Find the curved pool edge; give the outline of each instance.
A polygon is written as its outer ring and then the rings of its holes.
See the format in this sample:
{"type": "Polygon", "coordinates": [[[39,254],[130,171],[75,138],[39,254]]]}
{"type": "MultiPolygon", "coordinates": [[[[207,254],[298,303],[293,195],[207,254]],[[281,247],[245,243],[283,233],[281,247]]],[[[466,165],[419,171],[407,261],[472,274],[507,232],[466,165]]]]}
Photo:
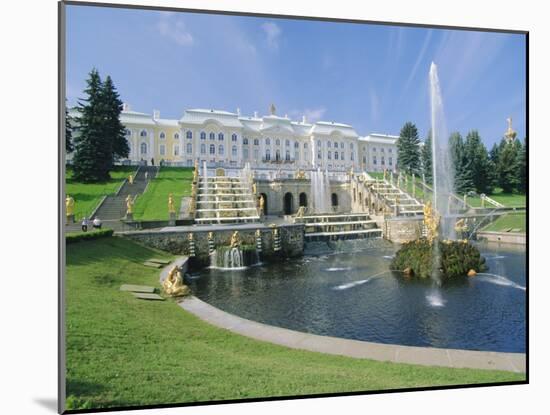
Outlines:
{"type": "Polygon", "coordinates": [[[511,371],[518,373],[526,373],[526,353],[511,353],[409,346],[377,343],[305,333],[265,324],[242,318],[219,309],[205,302],[194,296],[188,296],[178,303],[180,307],[201,319],[213,325],[250,338],[296,349],[350,357],[397,363],[402,363],[445,367],[511,371]]]}

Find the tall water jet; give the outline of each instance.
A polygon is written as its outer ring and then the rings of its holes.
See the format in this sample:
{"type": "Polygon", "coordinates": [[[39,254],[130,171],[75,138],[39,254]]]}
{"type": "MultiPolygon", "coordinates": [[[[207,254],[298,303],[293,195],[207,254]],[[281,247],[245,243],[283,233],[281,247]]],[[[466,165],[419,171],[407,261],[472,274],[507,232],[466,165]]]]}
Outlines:
{"type": "Polygon", "coordinates": [[[321,171],[319,167],[317,170],[312,171],[310,176],[311,180],[311,193],[313,201],[313,211],[318,214],[330,212],[331,208],[330,195],[329,196],[330,187],[330,183],[328,173],[321,171]]]}
{"type": "Polygon", "coordinates": [[[454,180],[454,174],[448,139],[449,139],[445,120],[443,103],[437,68],[436,64],[432,61],[429,74],[430,83],[431,121],[432,145],[433,185],[433,205],[434,209],[441,217],[441,221],[439,233],[442,239],[454,239],[455,236],[454,225],[452,221],[449,217],[453,198],[454,180]]]}
{"type": "Polygon", "coordinates": [[[207,195],[208,197],[208,174],[207,165],[206,161],[203,161],[203,176],[204,180],[203,187],[203,191],[205,198],[205,200],[208,200],[207,195]]]}

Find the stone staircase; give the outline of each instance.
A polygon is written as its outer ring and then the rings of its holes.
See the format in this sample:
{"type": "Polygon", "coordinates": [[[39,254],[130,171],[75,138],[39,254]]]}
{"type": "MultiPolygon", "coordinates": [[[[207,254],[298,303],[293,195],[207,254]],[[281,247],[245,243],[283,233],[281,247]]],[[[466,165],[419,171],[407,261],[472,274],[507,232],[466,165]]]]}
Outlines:
{"type": "Polygon", "coordinates": [[[378,180],[374,179],[365,181],[365,184],[376,197],[391,211],[394,216],[409,216],[422,215],[423,211],[424,205],[416,199],[387,180],[378,180]]]}
{"type": "MultiPolygon", "coordinates": [[[[124,230],[124,222],[120,221],[126,216],[126,199],[128,195],[132,196],[134,200],[143,193],[146,188],[148,182],[154,178],[158,172],[158,166],[140,166],[131,185],[126,178],[116,195],[107,195],[91,217],[87,219],[90,219],[89,231],[92,227],[90,222],[96,217],[101,219],[104,228],[109,228],[117,231],[124,230]],[[147,171],[147,180],[144,178],[147,171]]],[[[76,224],[66,225],[65,231],[76,231],[81,229],[81,222],[76,224]]]]}

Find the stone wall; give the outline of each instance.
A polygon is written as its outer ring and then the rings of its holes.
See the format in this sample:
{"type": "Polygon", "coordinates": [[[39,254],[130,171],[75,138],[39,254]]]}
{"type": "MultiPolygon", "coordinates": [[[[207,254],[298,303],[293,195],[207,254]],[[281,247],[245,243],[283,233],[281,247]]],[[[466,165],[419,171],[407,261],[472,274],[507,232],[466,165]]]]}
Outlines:
{"type": "MultiPolygon", "coordinates": [[[[311,187],[310,180],[286,179],[272,181],[262,180],[257,181],[257,190],[258,194],[264,194],[267,198],[266,202],[268,215],[275,215],[294,214],[299,210],[301,197],[306,207],[311,207],[313,202],[313,197],[311,193],[311,187]],[[285,212],[285,197],[290,198],[290,212],[285,212]]],[[[330,186],[330,194],[336,194],[338,201],[336,212],[351,212],[351,200],[349,192],[349,183],[345,183],[333,181],[330,186]]]]}
{"type": "Polygon", "coordinates": [[[393,218],[389,218],[384,221],[383,230],[383,234],[385,238],[393,242],[402,243],[420,238],[422,234],[423,220],[421,219],[393,218]]]}
{"type": "Polygon", "coordinates": [[[302,256],[304,249],[304,228],[302,224],[291,224],[277,227],[281,240],[281,251],[273,251],[273,229],[260,224],[257,228],[249,227],[243,229],[238,227],[232,228],[213,228],[209,231],[205,230],[186,229],[170,231],[140,231],[122,232],[118,234],[148,246],[178,255],[190,255],[188,234],[192,232],[195,246],[195,256],[190,262],[190,266],[194,268],[209,265],[208,232],[213,232],[215,246],[229,246],[231,237],[234,231],[238,229],[243,245],[256,245],[255,231],[260,228],[262,239],[262,261],[278,260],[282,257],[293,257],[302,256]]]}

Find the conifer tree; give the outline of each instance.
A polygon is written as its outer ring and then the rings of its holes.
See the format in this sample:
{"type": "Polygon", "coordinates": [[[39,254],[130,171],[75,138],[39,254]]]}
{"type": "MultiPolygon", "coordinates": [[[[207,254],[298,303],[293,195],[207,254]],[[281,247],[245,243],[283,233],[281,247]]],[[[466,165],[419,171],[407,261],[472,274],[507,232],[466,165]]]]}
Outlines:
{"type": "Polygon", "coordinates": [[[65,106],[65,149],[66,153],[70,153],[75,150],[73,144],[72,139],[72,134],[71,119],[68,113],[68,110],[66,104],[65,106]]]}
{"type": "Polygon", "coordinates": [[[518,191],[521,193],[525,193],[527,190],[527,167],[528,169],[527,162],[527,138],[524,138],[524,142],[518,155],[518,178],[519,176],[518,191]]]}
{"type": "Polygon", "coordinates": [[[399,169],[409,174],[414,173],[419,173],[420,169],[420,152],[419,145],[420,141],[418,135],[417,127],[411,122],[407,122],[401,129],[399,139],[397,140],[398,164],[399,169]]]}
{"type": "Polygon", "coordinates": [[[488,194],[492,193],[493,187],[493,182],[492,171],[493,167],[488,155],[487,150],[481,139],[477,130],[472,130],[467,134],[464,146],[464,156],[472,172],[471,176],[474,188],[479,193],[483,193],[488,194]]]}
{"type": "Polygon", "coordinates": [[[112,160],[116,160],[128,157],[129,153],[129,147],[125,135],[125,129],[120,120],[120,114],[123,106],[115,87],[110,76],[107,76],[103,84],[102,93],[102,99],[106,110],[104,127],[105,129],[106,139],[111,140],[112,144],[112,160]]]}
{"type": "Polygon", "coordinates": [[[519,173],[520,169],[519,158],[519,154],[521,150],[521,144],[516,138],[509,142],[503,139],[499,150],[497,169],[498,184],[502,189],[504,193],[511,193],[518,188],[520,181],[519,173]]]}
{"type": "Polygon", "coordinates": [[[422,169],[425,176],[425,181],[432,184],[433,178],[433,174],[432,151],[432,134],[431,130],[430,130],[422,148],[421,151],[422,169]]]}
{"type": "Polygon", "coordinates": [[[456,192],[460,194],[464,194],[474,189],[473,178],[473,174],[471,166],[471,161],[466,156],[464,142],[460,133],[456,132],[449,137],[449,145],[451,156],[451,162],[453,167],[454,177],[454,187],[456,192]]]}

